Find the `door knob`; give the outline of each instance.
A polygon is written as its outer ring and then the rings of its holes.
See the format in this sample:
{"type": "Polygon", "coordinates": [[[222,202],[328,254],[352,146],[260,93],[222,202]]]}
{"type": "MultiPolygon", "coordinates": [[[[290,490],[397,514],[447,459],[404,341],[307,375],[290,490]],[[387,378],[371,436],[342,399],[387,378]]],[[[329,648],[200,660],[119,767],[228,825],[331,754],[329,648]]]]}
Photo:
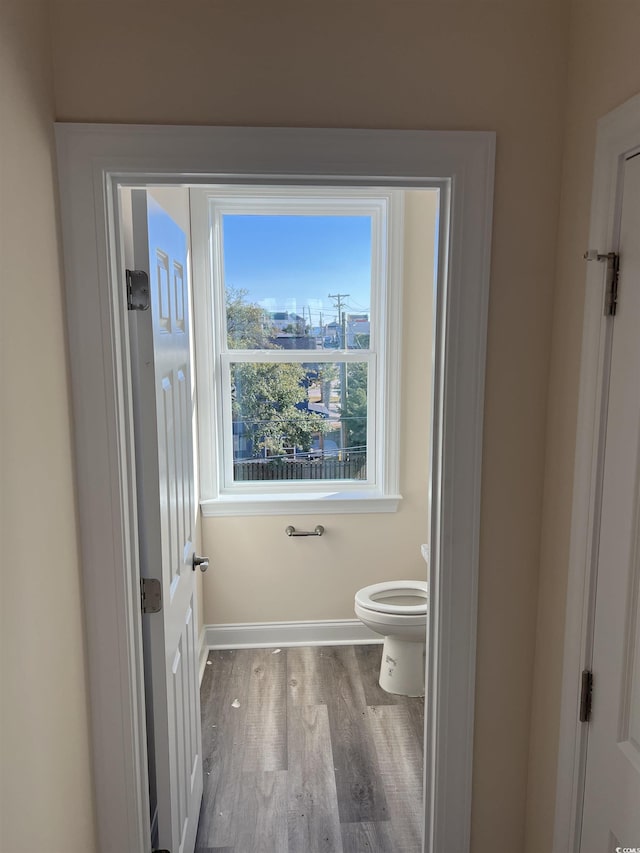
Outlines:
{"type": "Polygon", "coordinates": [[[198,566],[203,573],[208,569],[209,565],[209,558],[207,557],[198,556],[194,554],[192,561],[192,567],[194,572],[198,566]]]}

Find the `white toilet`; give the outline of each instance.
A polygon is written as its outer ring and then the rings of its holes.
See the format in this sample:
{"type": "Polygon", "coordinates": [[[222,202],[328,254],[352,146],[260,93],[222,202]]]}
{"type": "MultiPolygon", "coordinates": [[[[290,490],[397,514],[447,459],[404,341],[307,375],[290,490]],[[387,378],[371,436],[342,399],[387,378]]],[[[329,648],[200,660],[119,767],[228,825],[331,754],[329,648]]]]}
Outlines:
{"type": "Polygon", "coordinates": [[[379,683],[384,690],[390,693],[415,697],[424,696],[425,688],[425,662],[428,595],[428,583],[416,580],[402,580],[374,584],[359,590],[355,596],[355,613],[362,622],[373,631],[384,636],[384,642],[379,683]]]}

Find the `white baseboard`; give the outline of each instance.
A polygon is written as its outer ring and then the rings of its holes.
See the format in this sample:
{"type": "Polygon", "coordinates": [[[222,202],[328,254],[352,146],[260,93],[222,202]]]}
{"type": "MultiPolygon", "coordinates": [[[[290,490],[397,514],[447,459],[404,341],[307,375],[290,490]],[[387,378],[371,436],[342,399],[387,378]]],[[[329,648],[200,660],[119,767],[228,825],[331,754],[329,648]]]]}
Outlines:
{"type": "MultiPolygon", "coordinates": [[[[383,638],[378,634],[373,632],[357,619],[350,620],[332,620],[285,622],[224,624],[204,626],[204,642],[201,646],[206,656],[207,649],[256,648],[276,646],[282,647],[364,644],[382,642],[383,638]]],[[[201,653],[200,661],[203,666],[203,659],[201,653]]]]}

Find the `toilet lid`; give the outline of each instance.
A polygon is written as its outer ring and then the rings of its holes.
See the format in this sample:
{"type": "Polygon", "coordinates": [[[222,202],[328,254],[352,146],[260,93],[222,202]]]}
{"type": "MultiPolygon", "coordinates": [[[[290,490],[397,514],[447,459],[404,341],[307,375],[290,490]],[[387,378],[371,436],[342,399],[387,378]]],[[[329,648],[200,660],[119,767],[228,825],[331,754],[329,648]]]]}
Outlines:
{"type": "Polygon", "coordinates": [[[428,582],[414,581],[391,581],[367,586],[356,593],[355,600],[358,605],[370,610],[383,613],[409,614],[426,614],[428,605],[428,582]]]}

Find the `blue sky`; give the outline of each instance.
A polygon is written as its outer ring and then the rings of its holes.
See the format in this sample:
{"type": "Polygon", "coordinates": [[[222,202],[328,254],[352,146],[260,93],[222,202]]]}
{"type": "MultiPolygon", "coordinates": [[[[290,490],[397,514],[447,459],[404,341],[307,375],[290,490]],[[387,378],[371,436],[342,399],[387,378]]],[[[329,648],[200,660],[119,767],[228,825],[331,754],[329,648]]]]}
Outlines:
{"type": "Polygon", "coordinates": [[[268,311],[289,311],[308,318],[310,308],[313,325],[319,324],[321,312],[324,324],[336,318],[335,301],[328,297],[329,293],[349,294],[344,307],[347,313],[369,313],[370,304],[371,256],[371,219],[363,216],[223,215],[223,235],[225,282],[227,286],[248,291],[247,300],[261,304],[268,311]]]}

